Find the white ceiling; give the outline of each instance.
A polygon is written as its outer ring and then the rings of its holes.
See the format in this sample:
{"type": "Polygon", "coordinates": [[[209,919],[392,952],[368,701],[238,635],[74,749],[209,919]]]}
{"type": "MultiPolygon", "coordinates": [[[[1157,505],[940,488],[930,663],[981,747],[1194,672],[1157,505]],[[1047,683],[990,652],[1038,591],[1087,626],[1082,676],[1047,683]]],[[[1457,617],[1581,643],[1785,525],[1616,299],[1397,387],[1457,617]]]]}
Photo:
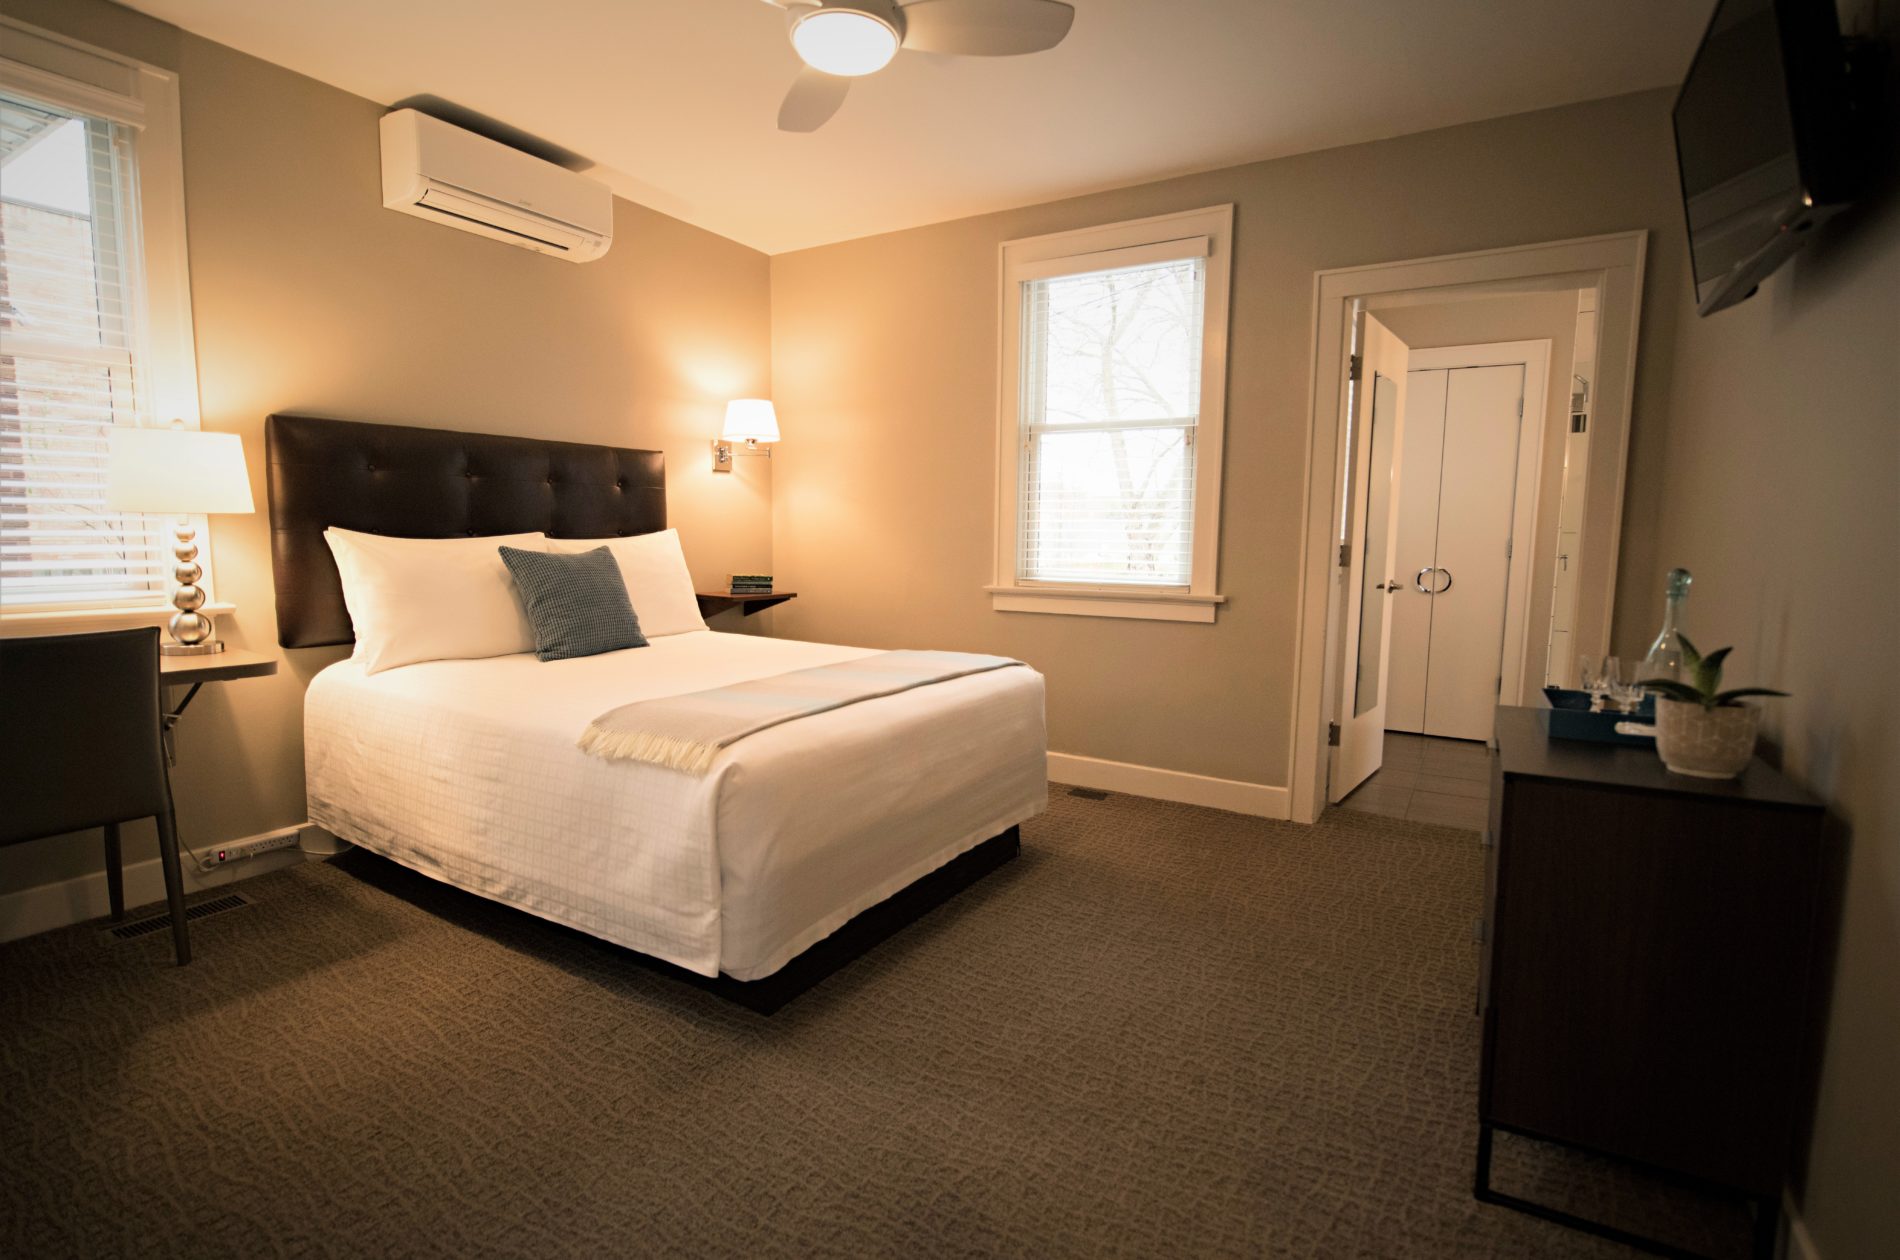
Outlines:
{"type": "Polygon", "coordinates": [[[385,104],[428,95],[492,118],[584,157],[620,195],[772,253],[1253,160],[1336,146],[1674,83],[1686,68],[1712,0],[1077,0],[1073,31],[1057,50],[1016,58],[960,58],[905,52],[884,72],[858,82],[838,116],[814,135],[781,134],[774,125],[779,101],[798,68],[780,11],[755,0],[131,0],[131,6],[247,52],[385,104]]]}

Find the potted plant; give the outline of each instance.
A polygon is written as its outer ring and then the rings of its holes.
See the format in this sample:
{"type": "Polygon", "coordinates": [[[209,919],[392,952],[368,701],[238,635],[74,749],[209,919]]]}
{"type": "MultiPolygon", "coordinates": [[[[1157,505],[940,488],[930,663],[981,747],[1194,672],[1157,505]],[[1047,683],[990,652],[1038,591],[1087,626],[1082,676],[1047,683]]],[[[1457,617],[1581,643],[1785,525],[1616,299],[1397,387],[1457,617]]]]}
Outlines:
{"type": "Polygon", "coordinates": [[[1722,780],[1735,777],[1745,769],[1753,755],[1759,727],[1760,709],[1740,702],[1752,696],[1786,696],[1785,692],[1764,688],[1720,689],[1724,661],[1732,649],[1725,646],[1703,657],[1685,635],[1681,637],[1683,673],[1691,682],[1659,678],[1645,680],[1639,685],[1658,694],[1656,705],[1656,744],[1659,755],[1671,773],[1722,780]]]}

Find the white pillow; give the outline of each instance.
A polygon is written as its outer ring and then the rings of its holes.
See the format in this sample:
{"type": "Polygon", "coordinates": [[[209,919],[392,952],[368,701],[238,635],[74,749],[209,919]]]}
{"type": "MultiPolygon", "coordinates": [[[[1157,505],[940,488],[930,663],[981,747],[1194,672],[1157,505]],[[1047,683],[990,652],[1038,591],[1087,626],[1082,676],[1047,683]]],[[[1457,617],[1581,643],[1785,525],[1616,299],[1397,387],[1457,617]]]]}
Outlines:
{"type": "Polygon", "coordinates": [[[607,546],[620,568],[643,637],[650,638],[706,629],[694,592],[694,584],[684,558],[676,529],[633,536],[595,539],[547,538],[547,550],[560,554],[573,554],[607,546]]]}
{"type": "Polygon", "coordinates": [[[427,660],[485,658],[534,650],[533,629],[498,549],[504,545],[524,550],[546,551],[546,536],[540,533],[437,539],[399,538],[331,528],[324,535],[335,557],[356,639],[355,658],[364,661],[366,674],[427,660]]]}

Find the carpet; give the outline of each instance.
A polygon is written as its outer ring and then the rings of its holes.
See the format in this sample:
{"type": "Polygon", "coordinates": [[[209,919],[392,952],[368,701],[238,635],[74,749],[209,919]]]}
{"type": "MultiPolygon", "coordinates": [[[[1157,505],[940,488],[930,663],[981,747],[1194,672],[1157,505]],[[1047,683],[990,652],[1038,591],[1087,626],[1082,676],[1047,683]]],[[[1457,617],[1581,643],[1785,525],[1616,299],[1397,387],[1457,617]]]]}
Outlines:
{"type": "MultiPolygon", "coordinates": [[[[253,904],[194,923],[194,964],[170,967],[167,933],[110,944],[95,923],[0,946],[0,1252],[12,1256],[1038,1256],[1590,1257],[1630,1255],[1621,1247],[1471,1199],[1479,1029],[1473,1010],[1482,855],[1472,833],[1337,809],[1311,828],[1120,795],[1090,801],[1057,788],[1048,814],[1023,827],[1023,855],[767,1019],[638,965],[618,949],[434,883],[360,851],[239,884],[253,904]]],[[[1496,1183],[1725,1255],[1745,1252],[1746,1222],[1735,1208],[1626,1176],[1613,1166],[1501,1136],[1496,1183]]]]}

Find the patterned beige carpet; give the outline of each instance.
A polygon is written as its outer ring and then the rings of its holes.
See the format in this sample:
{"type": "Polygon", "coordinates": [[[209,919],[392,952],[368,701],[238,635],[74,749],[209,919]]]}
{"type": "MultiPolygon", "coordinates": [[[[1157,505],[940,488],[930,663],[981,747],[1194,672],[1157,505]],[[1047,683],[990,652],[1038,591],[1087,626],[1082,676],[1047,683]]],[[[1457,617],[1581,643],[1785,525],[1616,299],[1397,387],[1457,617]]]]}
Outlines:
{"type": "MultiPolygon", "coordinates": [[[[358,854],[268,875],[240,886],[256,904],[199,921],[192,967],[170,968],[164,934],[111,945],[90,925],[0,947],[0,1254],[12,1256],[1149,1256],[1581,1257],[1626,1255],[1621,1248],[1470,1199],[1479,1026],[1472,1013],[1481,854],[1471,833],[1338,810],[1310,829],[1121,796],[1090,802],[1057,789],[1050,814],[1025,827],[1023,856],[767,1020],[651,972],[615,950],[358,854]]],[[[1739,1215],[1505,1138],[1498,1181],[1734,1255],[1747,1235],[1739,1215]]]]}

